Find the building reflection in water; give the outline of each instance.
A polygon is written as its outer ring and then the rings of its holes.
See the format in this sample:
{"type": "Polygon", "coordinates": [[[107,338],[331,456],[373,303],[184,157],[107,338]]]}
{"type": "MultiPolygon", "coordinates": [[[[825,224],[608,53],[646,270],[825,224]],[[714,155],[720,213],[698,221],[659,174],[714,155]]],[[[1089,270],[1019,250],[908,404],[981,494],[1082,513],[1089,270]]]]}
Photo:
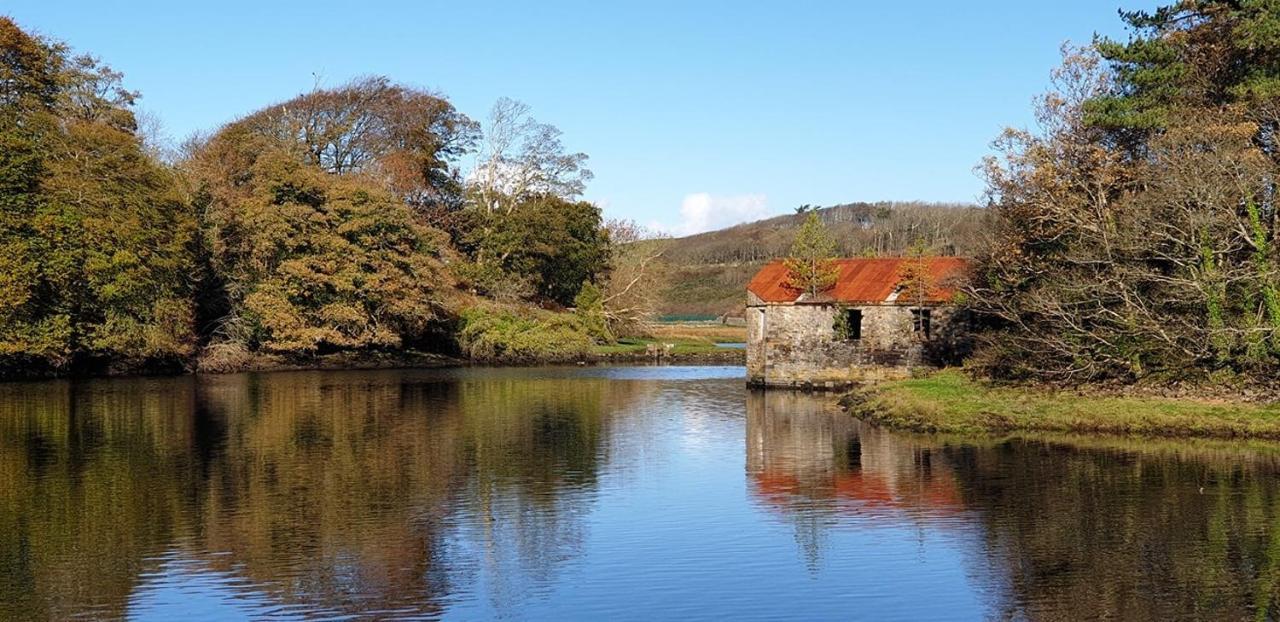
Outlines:
{"type": "Polygon", "coordinates": [[[813,568],[831,553],[830,535],[842,528],[914,527],[929,535],[950,530],[962,545],[972,589],[985,592],[990,616],[1014,619],[1276,619],[1280,604],[1280,462],[1275,446],[1226,443],[1095,438],[949,439],[897,434],[871,428],[838,411],[833,397],[773,390],[750,394],[747,404],[747,473],[755,501],[794,526],[797,542],[813,568]]]}
{"type": "Polygon", "coordinates": [[[660,611],[673,618],[713,605],[737,616],[835,618],[848,612],[1024,619],[1272,619],[1280,608],[1280,453],[1272,446],[1179,441],[1142,443],[1121,439],[936,439],[871,430],[834,408],[832,395],[742,391],[741,378],[674,369],[675,379],[646,379],[647,368],[596,369],[315,372],[212,377],[0,384],[0,619],[174,619],[193,607],[213,617],[456,617],[478,619],[573,612],[660,611]]]}
{"type": "Polygon", "coordinates": [[[935,448],[910,442],[908,438],[869,428],[838,409],[832,397],[798,392],[753,390],[747,400],[747,449],[746,466],[756,497],[763,503],[784,512],[826,510],[848,514],[896,513],[912,516],[947,516],[963,510],[954,475],[935,448]]]}

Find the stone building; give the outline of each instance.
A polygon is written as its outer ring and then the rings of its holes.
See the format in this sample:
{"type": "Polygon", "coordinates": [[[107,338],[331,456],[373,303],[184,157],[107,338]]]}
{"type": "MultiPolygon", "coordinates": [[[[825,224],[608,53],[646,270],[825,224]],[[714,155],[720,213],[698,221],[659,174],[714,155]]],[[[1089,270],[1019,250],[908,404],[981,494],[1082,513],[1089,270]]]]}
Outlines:
{"type": "Polygon", "coordinates": [[[969,268],[965,259],[954,257],[934,257],[922,259],[882,258],[836,260],[838,275],[835,286],[813,297],[790,286],[790,275],[780,260],[764,266],[748,285],[746,317],[748,329],[747,360],[748,383],[760,386],[834,388],[857,382],[906,376],[912,366],[944,364],[961,355],[967,344],[967,322],[958,316],[954,306],[956,287],[969,268]],[[929,291],[922,295],[908,291],[903,270],[911,261],[921,261],[929,291]]]}

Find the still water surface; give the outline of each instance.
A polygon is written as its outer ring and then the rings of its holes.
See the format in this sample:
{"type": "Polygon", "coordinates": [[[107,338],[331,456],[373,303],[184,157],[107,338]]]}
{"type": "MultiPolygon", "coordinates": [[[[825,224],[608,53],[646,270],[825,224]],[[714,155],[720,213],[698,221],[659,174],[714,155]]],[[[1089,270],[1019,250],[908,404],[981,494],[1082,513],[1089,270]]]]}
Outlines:
{"type": "Polygon", "coordinates": [[[1280,576],[1280,454],[1269,448],[1228,445],[962,441],[897,435],[866,428],[831,407],[831,396],[745,391],[740,367],[621,367],[310,372],[0,385],[0,619],[126,618],[155,620],[372,618],[483,619],[1126,619],[1274,619],[1280,576]]]}

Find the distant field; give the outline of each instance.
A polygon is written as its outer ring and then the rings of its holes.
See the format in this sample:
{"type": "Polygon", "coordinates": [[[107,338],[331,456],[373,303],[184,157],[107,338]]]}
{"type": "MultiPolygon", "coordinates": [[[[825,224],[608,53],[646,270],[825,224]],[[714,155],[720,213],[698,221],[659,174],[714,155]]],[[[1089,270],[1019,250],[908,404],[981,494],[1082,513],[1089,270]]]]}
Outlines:
{"type": "Polygon", "coordinates": [[[720,324],[698,323],[659,323],[650,325],[649,331],[654,340],[663,340],[700,341],[712,344],[717,343],[744,343],[746,339],[746,327],[730,326],[720,324]]]}

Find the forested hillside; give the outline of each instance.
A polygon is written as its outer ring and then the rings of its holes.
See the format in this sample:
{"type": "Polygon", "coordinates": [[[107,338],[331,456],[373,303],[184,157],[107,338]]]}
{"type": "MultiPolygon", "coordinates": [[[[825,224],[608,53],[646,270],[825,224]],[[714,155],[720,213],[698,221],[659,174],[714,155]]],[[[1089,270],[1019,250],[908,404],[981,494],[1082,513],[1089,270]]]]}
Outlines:
{"type": "Polygon", "coordinates": [[[767,261],[785,256],[809,210],[817,213],[837,242],[837,253],[843,256],[884,256],[903,255],[911,247],[921,245],[930,253],[969,256],[977,252],[986,236],[987,211],[972,205],[911,202],[846,203],[828,207],[803,206],[795,213],[687,237],[646,242],[661,248],[666,277],[658,295],[658,309],[662,315],[670,317],[704,317],[740,313],[745,304],[745,286],[752,276],[767,261]]]}

